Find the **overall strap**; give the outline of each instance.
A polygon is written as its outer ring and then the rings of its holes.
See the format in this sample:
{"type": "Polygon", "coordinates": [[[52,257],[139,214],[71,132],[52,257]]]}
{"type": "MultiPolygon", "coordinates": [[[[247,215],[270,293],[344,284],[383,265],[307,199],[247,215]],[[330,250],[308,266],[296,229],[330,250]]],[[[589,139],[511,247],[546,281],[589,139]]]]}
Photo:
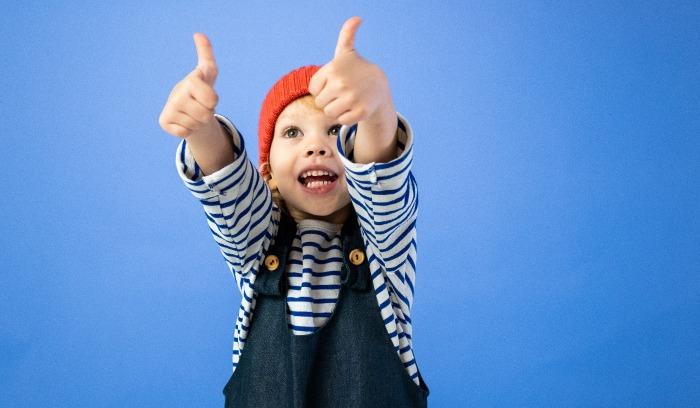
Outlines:
{"type": "MultiPolygon", "coordinates": [[[[285,296],[287,288],[287,281],[285,273],[288,256],[298,227],[292,218],[282,211],[277,235],[275,241],[268,250],[262,262],[254,284],[256,291],[260,294],[272,296],[285,296]]],[[[341,232],[341,237],[343,257],[343,267],[341,273],[341,283],[345,286],[358,291],[366,291],[370,289],[370,282],[369,263],[366,255],[364,243],[356,214],[352,212],[343,226],[341,232]]]]}
{"type": "Polygon", "coordinates": [[[369,261],[366,254],[365,247],[358,222],[356,213],[353,211],[349,216],[342,229],[341,234],[343,258],[343,263],[344,267],[341,276],[341,283],[346,286],[359,291],[367,291],[370,287],[370,282],[369,261]]]}
{"type": "Polygon", "coordinates": [[[288,256],[296,233],[297,227],[292,217],[288,216],[285,212],[281,212],[277,235],[274,244],[271,245],[261,263],[254,285],[257,293],[272,296],[285,296],[287,288],[287,280],[284,275],[288,256]]]}

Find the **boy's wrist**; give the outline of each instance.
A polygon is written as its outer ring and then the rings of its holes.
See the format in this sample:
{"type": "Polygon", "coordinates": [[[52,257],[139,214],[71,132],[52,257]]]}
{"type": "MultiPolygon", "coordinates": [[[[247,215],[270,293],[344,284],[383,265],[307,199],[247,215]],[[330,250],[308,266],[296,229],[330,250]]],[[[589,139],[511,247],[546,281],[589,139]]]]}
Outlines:
{"type": "Polygon", "coordinates": [[[398,116],[391,101],[388,103],[384,104],[371,116],[366,120],[359,122],[355,140],[354,153],[355,162],[360,163],[378,162],[382,163],[390,161],[396,157],[396,149],[398,122],[398,116]]]}
{"type": "Polygon", "coordinates": [[[191,152],[197,162],[205,175],[211,174],[220,169],[233,162],[235,158],[233,141],[229,133],[215,116],[212,116],[211,120],[198,131],[186,139],[191,152]]]}
{"type": "Polygon", "coordinates": [[[395,108],[392,101],[389,99],[385,104],[380,105],[376,112],[369,117],[364,122],[370,125],[374,128],[395,128],[397,124],[397,117],[395,108]]]}

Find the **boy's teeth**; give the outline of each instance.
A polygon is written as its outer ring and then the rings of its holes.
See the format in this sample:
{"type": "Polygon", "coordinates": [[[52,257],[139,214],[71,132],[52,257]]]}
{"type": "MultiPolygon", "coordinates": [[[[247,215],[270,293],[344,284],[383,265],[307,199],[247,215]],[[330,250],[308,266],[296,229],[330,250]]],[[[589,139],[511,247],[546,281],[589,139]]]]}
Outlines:
{"type": "Polygon", "coordinates": [[[331,183],[328,181],[313,181],[307,184],[308,189],[309,188],[317,188],[331,183]]]}
{"type": "Polygon", "coordinates": [[[333,175],[329,172],[324,170],[310,170],[312,171],[307,171],[302,174],[302,177],[317,176],[325,175],[329,176],[333,175]]]}

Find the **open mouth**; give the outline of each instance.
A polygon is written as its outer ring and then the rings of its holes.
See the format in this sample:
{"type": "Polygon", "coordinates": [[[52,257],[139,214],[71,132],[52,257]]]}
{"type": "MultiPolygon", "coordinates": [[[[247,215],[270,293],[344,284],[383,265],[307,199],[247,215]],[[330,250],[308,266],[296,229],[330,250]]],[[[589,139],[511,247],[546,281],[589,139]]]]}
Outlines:
{"type": "Polygon", "coordinates": [[[316,169],[312,170],[308,170],[304,171],[299,175],[298,180],[304,186],[309,189],[323,189],[323,187],[328,186],[335,182],[338,178],[338,175],[333,172],[329,170],[323,169],[316,169]]]}

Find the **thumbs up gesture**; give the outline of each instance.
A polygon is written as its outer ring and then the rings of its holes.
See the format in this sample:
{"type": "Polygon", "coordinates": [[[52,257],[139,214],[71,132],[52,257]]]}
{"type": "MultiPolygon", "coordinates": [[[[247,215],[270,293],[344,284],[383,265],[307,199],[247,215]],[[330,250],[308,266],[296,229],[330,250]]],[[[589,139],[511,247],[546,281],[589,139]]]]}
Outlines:
{"type": "Polygon", "coordinates": [[[340,31],[333,59],[318,70],[309,83],[309,91],[315,98],[315,103],[318,108],[323,110],[326,116],[336,119],[339,124],[349,125],[377,118],[377,114],[382,111],[394,112],[387,78],[380,68],[361,57],[355,48],[355,35],[361,23],[360,17],[352,17],[345,22],[340,31]]]}
{"type": "Polygon", "coordinates": [[[218,126],[213,115],[219,98],[214,89],[214,84],[218,75],[218,71],[211,43],[205,34],[195,33],[194,38],[198,61],[196,68],[175,85],[168,98],[159,118],[159,124],[169,134],[187,139],[194,134],[208,132],[215,128],[218,132],[218,126]]]}

